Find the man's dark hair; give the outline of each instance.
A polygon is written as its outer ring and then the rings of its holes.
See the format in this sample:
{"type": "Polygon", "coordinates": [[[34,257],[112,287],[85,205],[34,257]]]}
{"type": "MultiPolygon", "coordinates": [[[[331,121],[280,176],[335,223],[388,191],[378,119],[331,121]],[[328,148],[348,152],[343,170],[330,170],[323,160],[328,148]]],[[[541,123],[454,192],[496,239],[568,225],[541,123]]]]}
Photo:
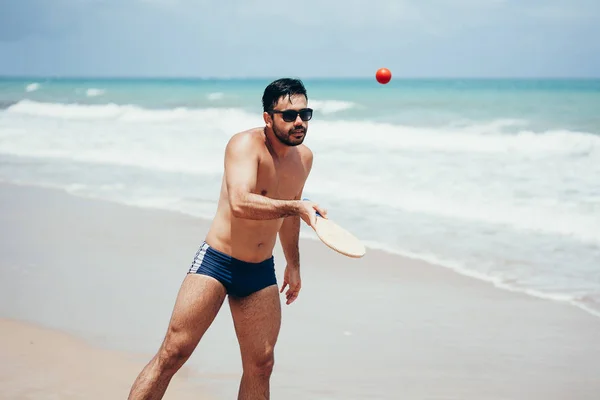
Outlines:
{"type": "Polygon", "coordinates": [[[266,87],[262,98],[263,110],[266,112],[271,112],[281,97],[297,95],[304,95],[306,99],[308,99],[306,90],[302,81],[298,79],[286,78],[282,78],[272,82],[266,87]]]}

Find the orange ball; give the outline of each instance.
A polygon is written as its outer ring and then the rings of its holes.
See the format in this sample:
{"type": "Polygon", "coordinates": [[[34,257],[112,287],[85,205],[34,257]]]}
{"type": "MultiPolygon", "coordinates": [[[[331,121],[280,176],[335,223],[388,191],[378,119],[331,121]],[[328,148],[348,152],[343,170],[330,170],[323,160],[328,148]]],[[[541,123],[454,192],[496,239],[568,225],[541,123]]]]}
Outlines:
{"type": "Polygon", "coordinates": [[[391,72],[386,68],[381,68],[379,69],[378,69],[375,76],[376,76],[377,81],[381,84],[386,84],[391,80],[392,76],[391,72]]]}

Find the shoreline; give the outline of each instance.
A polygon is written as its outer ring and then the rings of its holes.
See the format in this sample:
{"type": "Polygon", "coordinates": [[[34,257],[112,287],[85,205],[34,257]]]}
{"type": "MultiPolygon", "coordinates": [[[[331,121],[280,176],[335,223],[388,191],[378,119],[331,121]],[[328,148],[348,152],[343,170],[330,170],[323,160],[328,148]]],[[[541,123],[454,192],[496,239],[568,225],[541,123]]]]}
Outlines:
{"type": "MultiPolygon", "coordinates": [[[[445,267],[370,248],[363,259],[349,259],[330,250],[319,241],[303,238],[300,242],[303,288],[298,300],[290,306],[282,305],[283,321],[276,352],[276,364],[272,381],[272,398],[349,400],[366,398],[396,399],[399,393],[409,398],[447,398],[449,393],[462,399],[561,400],[571,398],[595,400],[600,384],[595,372],[600,369],[600,320],[565,303],[552,302],[496,288],[482,281],[461,275],[445,267]]],[[[157,349],[163,337],[179,285],[210,222],[179,212],[137,207],[69,194],[63,190],[0,183],[0,228],[4,239],[0,244],[0,327],[15,319],[36,325],[47,342],[43,349],[69,351],[71,364],[43,360],[44,352],[22,344],[27,325],[12,325],[9,338],[0,345],[0,355],[23,348],[10,359],[23,364],[23,369],[2,371],[0,379],[9,383],[4,390],[33,391],[40,382],[31,380],[31,371],[57,370],[45,380],[46,392],[70,391],[77,380],[69,368],[90,368],[88,351],[97,352],[99,358],[117,352],[124,357],[112,360],[116,370],[130,371],[105,378],[121,386],[121,393],[157,349]],[[78,339],[84,340],[94,350],[74,350],[78,339]],[[51,333],[70,335],[63,340],[51,333]]],[[[241,360],[229,309],[226,304],[186,365],[185,381],[218,399],[235,397],[241,371],[241,360]]],[[[278,243],[275,251],[277,279],[281,282],[285,261],[278,243]]],[[[92,373],[87,385],[98,385],[92,373]]]]}
{"type": "MultiPolygon", "coordinates": [[[[568,305],[586,313],[596,318],[600,318],[600,310],[595,310],[586,304],[581,300],[574,299],[570,296],[562,293],[546,293],[527,288],[516,288],[504,283],[498,279],[493,278],[474,271],[469,270],[459,265],[455,266],[450,266],[442,260],[437,260],[435,256],[421,255],[410,254],[410,253],[392,249],[391,248],[374,243],[367,246],[367,248],[385,252],[390,254],[420,262],[424,262],[430,265],[446,269],[464,277],[488,284],[495,289],[512,293],[521,294],[533,298],[555,303],[568,305]]],[[[317,240],[311,237],[310,240],[317,240]]]]}
{"type": "MultiPolygon", "coordinates": [[[[516,288],[504,283],[498,279],[465,268],[460,265],[440,260],[434,255],[421,255],[394,249],[389,246],[374,242],[364,242],[368,252],[380,252],[421,263],[425,263],[436,268],[442,268],[463,277],[487,284],[494,289],[523,295],[533,298],[560,304],[566,304],[596,318],[600,318],[600,310],[595,310],[580,300],[574,299],[570,296],[562,293],[546,293],[527,288],[516,288]]],[[[86,200],[105,202],[116,205],[135,209],[169,213],[197,220],[204,224],[209,224],[211,220],[203,216],[194,215],[184,211],[153,206],[147,206],[125,203],[105,198],[74,193],[60,186],[4,181],[0,180],[0,185],[16,186],[27,188],[38,188],[57,191],[67,195],[86,200]]],[[[317,236],[313,232],[301,231],[300,239],[314,242],[320,245],[321,243],[317,236]]]]}

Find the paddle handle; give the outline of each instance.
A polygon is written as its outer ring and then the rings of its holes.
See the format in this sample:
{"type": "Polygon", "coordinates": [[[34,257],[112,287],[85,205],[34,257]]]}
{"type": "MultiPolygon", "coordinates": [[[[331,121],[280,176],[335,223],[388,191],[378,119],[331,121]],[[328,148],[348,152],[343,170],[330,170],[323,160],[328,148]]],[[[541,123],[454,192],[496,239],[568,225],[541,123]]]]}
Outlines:
{"type": "MultiPolygon", "coordinates": [[[[316,215],[318,215],[318,216],[322,217],[322,216],[319,212],[315,210],[316,211],[316,215]]],[[[304,201],[310,201],[310,199],[306,198],[301,199],[304,201]]]]}

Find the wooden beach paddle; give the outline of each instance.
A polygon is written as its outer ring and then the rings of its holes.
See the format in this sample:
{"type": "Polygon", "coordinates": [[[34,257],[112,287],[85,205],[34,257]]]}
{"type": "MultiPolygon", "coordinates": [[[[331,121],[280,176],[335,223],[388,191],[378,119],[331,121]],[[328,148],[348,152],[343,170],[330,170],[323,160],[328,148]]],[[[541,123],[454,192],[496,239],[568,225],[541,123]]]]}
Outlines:
{"type": "MultiPolygon", "coordinates": [[[[326,245],[335,251],[343,255],[354,258],[358,258],[363,257],[366,252],[364,244],[354,235],[334,222],[327,218],[322,217],[320,213],[317,212],[316,224],[313,228],[320,240],[326,245]]],[[[302,200],[310,201],[306,198],[302,200]]]]}

